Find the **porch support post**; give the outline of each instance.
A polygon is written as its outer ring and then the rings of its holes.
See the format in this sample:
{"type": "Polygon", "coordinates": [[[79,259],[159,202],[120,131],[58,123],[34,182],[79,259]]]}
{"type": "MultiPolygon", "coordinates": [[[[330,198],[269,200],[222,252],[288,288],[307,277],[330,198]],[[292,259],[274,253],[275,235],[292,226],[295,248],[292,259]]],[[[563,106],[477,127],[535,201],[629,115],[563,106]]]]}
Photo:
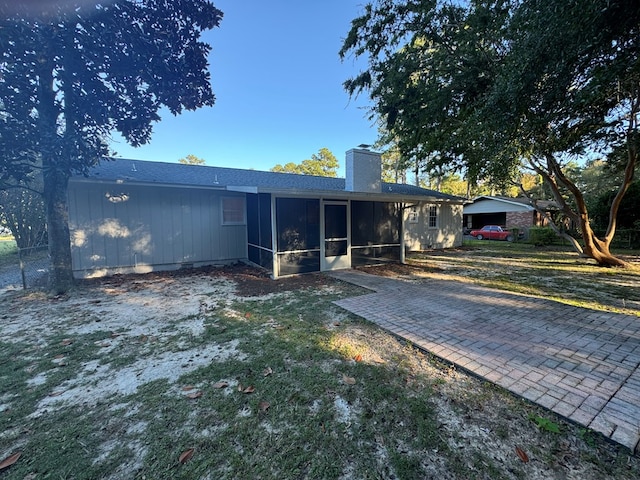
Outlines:
{"type": "Polygon", "coordinates": [[[277,252],[278,251],[277,242],[278,236],[277,227],[276,204],[276,200],[275,195],[271,194],[270,196],[271,204],[271,214],[272,248],[272,279],[278,279],[279,275],[277,252]]]}
{"type": "Polygon", "coordinates": [[[405,203],[401,203],[400,214],[401,218],[400,219],[400,249],[401,247],[400,254],[400,264],[406,264],[405,251],[405,233],[404,235],[405,229],[404,221],[405,213],[405,203]]]}

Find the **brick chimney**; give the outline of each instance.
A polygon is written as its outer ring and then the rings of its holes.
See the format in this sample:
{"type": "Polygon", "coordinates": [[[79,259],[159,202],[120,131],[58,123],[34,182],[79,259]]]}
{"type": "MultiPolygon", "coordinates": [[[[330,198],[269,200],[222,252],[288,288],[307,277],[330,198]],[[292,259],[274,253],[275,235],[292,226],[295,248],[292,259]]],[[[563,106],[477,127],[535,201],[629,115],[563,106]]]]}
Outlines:
{"type": "Polygon", "coordinates": [[[346,152],[345,179],[345,187],[346,191],[354,192],[377,193],[381,193],[381,154],[365,149],[351,149],[346,152]]]}

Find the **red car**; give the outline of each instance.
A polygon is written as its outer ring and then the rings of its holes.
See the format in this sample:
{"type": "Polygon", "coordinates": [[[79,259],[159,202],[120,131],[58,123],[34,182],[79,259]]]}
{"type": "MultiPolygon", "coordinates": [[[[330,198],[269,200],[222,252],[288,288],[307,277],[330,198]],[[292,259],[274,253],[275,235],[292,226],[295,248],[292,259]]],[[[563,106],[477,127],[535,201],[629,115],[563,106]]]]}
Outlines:
{"type": "Polygon", "coordinates": [[[513,242],[514,238],[513,234],[509,231],[504,230],[499,226],[491,225],[487,225],[478,230],[472,230],[470,233],[471,236],[475,237],[479,240],[485,239],[500,240],[505,240],[509,242],[513,242]]]}

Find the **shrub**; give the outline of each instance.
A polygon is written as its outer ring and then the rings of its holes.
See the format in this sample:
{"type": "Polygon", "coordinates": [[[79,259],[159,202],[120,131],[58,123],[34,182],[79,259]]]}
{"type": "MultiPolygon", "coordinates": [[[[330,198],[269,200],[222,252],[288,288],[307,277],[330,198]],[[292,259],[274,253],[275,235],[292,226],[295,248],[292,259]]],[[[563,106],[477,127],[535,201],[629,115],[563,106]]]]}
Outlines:
{"type": "Polygon", "coordinates": [[[556,240],[557,236],[555,232],[551,228],[547,227],[533,227],[529,229],[529,242],[537,246],[550,245],[556,240]]]}

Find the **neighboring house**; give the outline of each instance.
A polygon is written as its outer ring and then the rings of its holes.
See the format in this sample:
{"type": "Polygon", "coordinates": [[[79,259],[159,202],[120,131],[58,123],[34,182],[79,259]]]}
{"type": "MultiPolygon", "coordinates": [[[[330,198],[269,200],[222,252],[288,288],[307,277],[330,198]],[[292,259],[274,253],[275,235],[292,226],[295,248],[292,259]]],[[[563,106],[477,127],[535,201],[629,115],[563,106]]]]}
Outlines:
{"type": "Polygon", "coordinates": [[[383,183],[380,179],[380,155],[368,150],[354,149],[347,152],[346,179],[203,166],[116,159],[104,161],[85,176],[74,176],[69,182],[69,212],[74,274],[81,278],[117,273],[144,272],[244,261],[252,262],[270,271],[273,277],[315,271],[324,271],[383,261],[403,261],[405,250],[454,247],[462,244],[462,206],[464,199],[409,185],[383,183]]]}
{"type": "MultiPolygon", "coordinates": [[[[508,229],[517,228],[522,230],[526,230],[533,226],[542,226],[546,225],[546,219],[538,213],[527,198],[515,198],[488,196],[478,196],[470,203],[465,205],[463,211],[464,226],[465,230],[479,229],[486,225],[498,225],[508,229]]],[[[548,201],[539,201],[538,204],[547,210],[553,206],[553,203],[548,201]]]]}

